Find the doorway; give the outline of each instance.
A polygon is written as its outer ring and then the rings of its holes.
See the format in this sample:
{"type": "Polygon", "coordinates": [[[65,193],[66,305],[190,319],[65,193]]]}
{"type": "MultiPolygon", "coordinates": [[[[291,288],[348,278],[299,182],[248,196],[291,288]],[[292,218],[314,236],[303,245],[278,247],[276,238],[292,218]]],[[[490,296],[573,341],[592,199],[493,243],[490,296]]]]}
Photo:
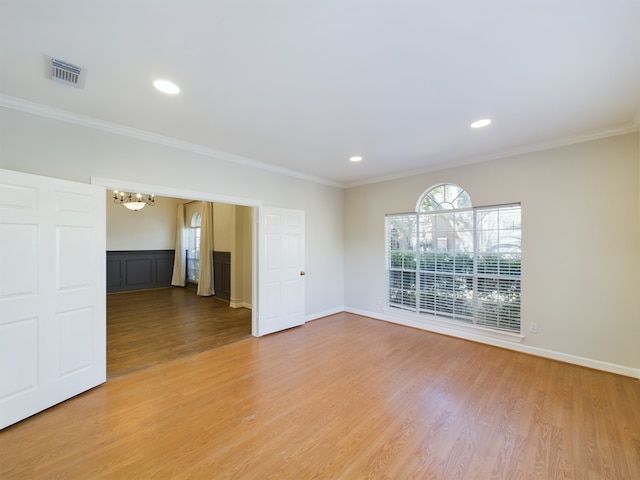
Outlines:
{"type": "Polygon", "coordinates": [[[152,192],[156,195],[184,199],[192,199],[245,207],[250,214],[250,225],[249,223],[251,259],[250,265],[251,315],[251,335],[256,337],[302,325],[306,322],[305,303],[305,212],[300,210],[264,207],[259,200],[226,196],[180,189],[92,177],[91,183],[112,190],[116,189],[131,192],[152,192]]]}
{"type": "MultiPolygon", "coordinates": [[[[184,205],[187,211],[199,209],[200,200],[215,202],[214,229],[226,232],[218,240],[217,248],[224,250],[228,257],[233,255],[235,266],[233,286],[237,293],[230,299],[226,286],[226,301],[222,298],[197,296],[192,288],[169,287],[166,281],[164,288],[152,288],[107,294],[107,378],[111,379],[247,338],[252,335],[253,227],[254,207],[224,202],[193,192],[179,196],[171,189],[172,197],[168,197],[165,188],[152,186],[136,186],[120,181],[97,181],[92,178],[92,183],[107,187],[107,249],[109,254],[133,253],[138,264],[145,264],[139,258],[153,236],[150,248],[171,249],[159,251],[173,255],[176,226],[175,217],[176,205],[184,205]],[[119,190],[128,189],[156,194],[155,205],[140,212],[131,212],[109,201],[116,184],[119,190]],[[112,252],[109,240],[114,234],[136,238],[127,243],[117,238],[110,243],[125,252],[112,252]],[[130,233],[139,225],[153,231],[138,235],[130,233]],[[172,225],[158,226],[163,221],[172,225]]],[[[151,251],[150,264],[159,258],[158,251],[151,251]]],[[[225,288],[216,288],[216,294],[225,297],[225,288]]],[[[162,260],[170,266],[173,260],[162,260]]]]}

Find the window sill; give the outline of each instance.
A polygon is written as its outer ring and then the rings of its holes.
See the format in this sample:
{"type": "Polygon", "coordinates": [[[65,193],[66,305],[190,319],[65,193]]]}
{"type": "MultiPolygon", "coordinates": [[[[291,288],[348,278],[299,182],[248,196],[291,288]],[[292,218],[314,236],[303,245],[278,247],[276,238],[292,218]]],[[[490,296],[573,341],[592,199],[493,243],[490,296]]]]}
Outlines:
{"type": "Polygon", "coordinates": [[[429,315],[412,313],[398,308],[390,307],[383,307],[383,313],[392,321],[414,327],[467,339],[474,340],[478,337],[488,338],[505,342],[516,343],[521,343],[525,337],[519,333],[504,332],[483,327],[467,324],[453,320],[449,320],[429,315]]]}

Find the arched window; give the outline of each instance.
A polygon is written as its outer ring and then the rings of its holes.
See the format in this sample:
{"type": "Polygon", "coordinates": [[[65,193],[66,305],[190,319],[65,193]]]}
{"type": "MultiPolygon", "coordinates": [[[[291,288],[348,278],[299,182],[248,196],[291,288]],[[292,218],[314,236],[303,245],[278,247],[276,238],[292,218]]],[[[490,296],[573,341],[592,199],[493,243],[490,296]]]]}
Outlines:
{"type": "Polygon", "coordinates": [[[463,209],[472,207],[471,199],[465,190],[456,185],[450,184],[441,184],[427,190],[419,199],[416,211],[421,212],[426,212],[436,210],[440,210],[463,209]]]}
{"type": "Polygon", "coordinates": [[[426,190],[417,200],[416,213],[386,215],[386,237],[388,284],[387,306],[500,330],[520,332],[521,219],[521,206],[516,204],[474,208],[467,192],[459,186],[451,184],[440,184],[426,190]]]}
{"type": "Polygon", "coordinates": [[[200,240],[201,226],[201,216],[199,212],[195,212],[192,216],[187,230],[187,281],[191,283],[198,283],[199,271],[200,240]]]}

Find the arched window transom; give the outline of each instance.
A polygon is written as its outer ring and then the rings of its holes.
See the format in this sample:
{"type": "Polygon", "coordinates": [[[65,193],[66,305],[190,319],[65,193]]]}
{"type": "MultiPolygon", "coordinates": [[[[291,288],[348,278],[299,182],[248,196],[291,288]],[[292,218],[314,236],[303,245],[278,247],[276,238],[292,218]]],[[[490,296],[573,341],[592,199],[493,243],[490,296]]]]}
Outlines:
{"type": "Polygon", "coordinates": [[[426,212],[438,210],[447,210],[472,208],[471,199],[465,190],[458,186],[453,184],[441,184],[427,190],[420,199],[416,210],[419,212],[426,212]]]}

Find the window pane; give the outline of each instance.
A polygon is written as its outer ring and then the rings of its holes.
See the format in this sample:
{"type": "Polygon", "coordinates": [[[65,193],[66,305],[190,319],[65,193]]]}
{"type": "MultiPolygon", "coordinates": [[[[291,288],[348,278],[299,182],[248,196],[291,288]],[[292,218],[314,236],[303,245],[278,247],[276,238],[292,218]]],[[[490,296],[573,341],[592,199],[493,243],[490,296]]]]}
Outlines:
{"type": "Polygon", "coordinates": [[[521,214],[520,207],[509,206],[477,211],[477,222],[478,244],[476,247],[479,252],[488,253],[519,253],[521,250],[521,214]]]}
{"type": "Polygon", "coordinates": [[[520,332],[521,219],[521,206],[509,205],[459,211],[461,205],[472,205],[465,191],[453,185],[442,185],[431,190],[422,200],[423,213],[392,216],[387,217],[387,252],[390,266],[389,277],[389,303],[419,312],[507,331],[520,332]]]}
{"type": "Polygon", "coordinates": [[[419,269],[425,271],[435,271],[436,267],[436,254],[432,253],[421,253],[420,258],[420,262],[419,269]]]}
{"type": "Polygon", "coordinates": [[[454,313],[457,319],[466,319],[470,321],[473,315],[473,276],[456,276],[455,280],[454,301],[454,313]]]}
{"type": "Polygon", "coordinates": [[[186,263],[187,267],[187,279],[188,281],[197,283],[199,276],[199,259],[193,258],[188,258],[186,263]]]}
{"type": "Polygon", "coordinates": [[[519,206],[508,206],[478,211],[478,245],[477,270],[478,274],[519,276],[521,271],[520,257],[521,253],[521,212],[519,206]]]}
{"type": "Polygon", "coordinates": [[[473,211],[467,211],[465,212],[459,212],[455,214],[454,223],[456,235],[455,240],[455,250],[459,252],[473,252],[473,230],[474,226],[473,217],[473,211]]]}
{"type": "Polygon", "coordinates": [[[512,253],[514,254],[478,255],[477,262],[477,270],[478,274],[495,275],[499,275],[520,276],[521,272],[521,263],[520,254],[512,253]]]}
{"type": "Polygon", "coordinates": [[[436,261],[436,271],[443,272],[453,272],[454,268],[454,256],[447,253],[439,253],[435,255],[436,261]]]}
{"type": "Polygon", "coordinates": [[[499,211],[499,226],[500,230],[506,230],[519,231],[521,227],[521,211],[520,207],[509,207],[505,208],[501,208],[499,211]]]}
{"type": "Polygon", "coordinates": [[[395,251],[391,252],[390,259],[390,267],[400,269],[416,269],[416,260],[414,252],[405,252],[395,251]]]}
{"type": "Polygon", "coordinates": [[[429,273],[422,273],[420,276],[419,306],[421,312],[434,314],[452,318],[468,320],[471,319],[473,308],[473,278],[470,276],[459,276],[443,274],[429,273]]]}
{"type": "Polygon", "coordinates": [[[467,193],[463,189],[456,185],[448,184],[445,187],[445,202],[451,206],[451,208],[460,209],[467,208],[471,207],[470,199],[467,193]]]}
{"type": "Polygon", "coordinates": [[[455,215],[452,213],[440,213],[431,215],[433,217],[432,226],[433,237],[436,239],[435,249],[439,251],[444,251],[453,250],[455,243],[455,215]]]}
{"type": "Polygon", "coordinates": [[[435,299],[436,295],[435,274],[431,273],[422,273],[420,276],[420,311],[430,313],[435,313],[435,299]]]}
{"type": "Polygon", "coordinates": [[[399,306],[415,308],[416,302],[415,288],[416,288],[415,282],[416,276],[415,272],[391,271],[389,273],[389,303],[395,305],[399,306]]]}
{"type": "Polygon", "coordinates": [[[436,310],[438,314],[451,318],[454,311],[454,303],[453,299],[455,287],[454,286],[454,277],[449,275],[436,274],[435,282],[436,284],[436,310]]]}
{"type": "Polygon", "coordinates": [[[423,195],[422,199],[419,206],[418,211],[423,212],[439,210],[447,210],[471,208],[472,204],[469,195],[459,186],[451,184],[441,184],[431,189],[423,195]]]}
{"type": "Polygon", "coordinates": [[[500,264],[499,271],[500,275],[521,276],[521,257],[519,253],[514,253],[512,254],[507,254],[501,255],[500,260],[500,264]]]}
{"type": "Polygon", "coordinates": [[[418,236],[420,249],[422,251],[432,251],[438,248],[434,241],[434,223],[435,215],[420,215],[416,218],[419,222],[418,236]]]}
{"type": "Polygon", "coordinates": [[[477,309],[477,324],[504,330],[520,331],[520,279],[478,278],[477,309]]]}
{"type": "Polygon", "coordinates": [[[473,266],[474,262],[472,254],[467,254],[457,253],[455,257],[455,265],[454,270],[456,273],[473,274],[473,266]]]}
{"type": "Polygon", "coordinates": [[[440,206],[444,200],[444,185],[439,185],[428,192],[424,197],[422,203],[422,207],[419,211],[425,211],[438,210],[440,206]]]}
{"type": "Polygon", "coordinates": [[[196,228],[187,228],[187,259],[186,263],[187,277],[188,281],[198,283],[199,272],[200,234],[201,230],[199,226],[196,228]]]}
{"type": "Polygon", "coordinates": [[[415,251],[417,242],[417,219],[415,215],[400,215],[396,216],[386,216],[386,239],[388,251],[415,251]]]}

